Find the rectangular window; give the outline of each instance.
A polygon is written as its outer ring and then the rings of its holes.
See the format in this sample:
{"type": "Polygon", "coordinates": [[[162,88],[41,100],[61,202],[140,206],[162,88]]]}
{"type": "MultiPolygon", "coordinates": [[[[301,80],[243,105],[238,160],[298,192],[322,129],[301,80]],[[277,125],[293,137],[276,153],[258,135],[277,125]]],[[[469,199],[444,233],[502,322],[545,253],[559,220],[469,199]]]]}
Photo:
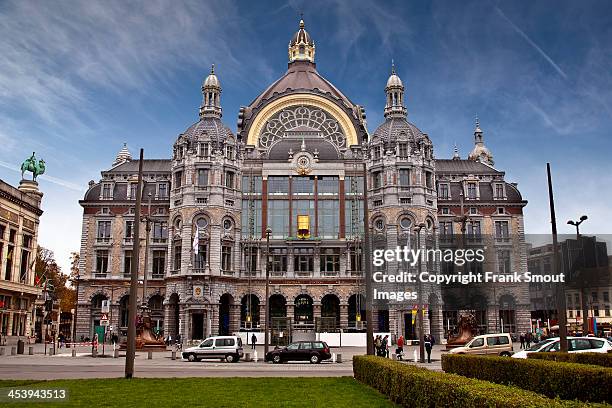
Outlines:
{"type": "Polygon", "coordinates": [[[154,243],[159,243],[166,242],[168,235],[168,226],[166,221],[155,221],[152,225],[152,235],[154,243]]]}
{"type": "Polygon", "coordinates": [[[350,256],[349,257],[350,264],[348,267],[349,270],[354,272],[361,271],[362,271],[362,260],[363,262],[362,253],[362,249],[360,248],[354,248],[354,247],[349,249],[350,256]]]}
{"type": "Polygon", "coordinates": [[[111,237],[111,221],[98,221],[98,225],[97,234],[98,241],[105,242],[109,242],[111,237]]]}
{"type": "Polygon", "coordinates": [[[224,271],[231,271],[232,269],[232,247],[228,245],[222,245],[221,252],[221,269],[224,271]]]}
{"type": "Polygon", "coordinates": [[[271,251],[272,256],[271,263],[271,271],[278,273],[283,273],[287,271],[287,250],[284,248],[273,248],[271,251]]]}
{"type": "Polygon", "coordinates": [[[197,169],[198,186],[207,186],[209,183],[209,174],[208,169],[197,169]]]}
{"type": "Polygon", "coordinates": [[[225,175],[225,187],[228,188],[234,188],[235,186],[235,173],[230,171],[227,171],[225,175]]]}
{"type": "Polygon", "coordinates": [[[0,240],[3,240],[4,238],[6,227],[4,225],[0,225],[0,240]]]}
{"type": "Polygon", "coordinates": [[[319,195],[337,195],[339,191],[339,178],[335,176],[324,176],[318,178],[317,185],[317,191],[319,195]]]}
{"type": "Polygon", "coordinates": [[[313,248],[294,248],[294,271],[301,274],[312,273],[314,270],[314,252],[313,248]]]}
{"type": "Polygon", "coordinates": [[[408,158],[408,144],[406,143],[399,143],[399,149],[398,153],[399,158],[405,159],[408,158]]]}
{"type": "Polygon", "coordinates": [[[102,190],[102,199],[112,199],[113,197],[112,190],[112,186],[114,186],[110,183],[103,183],[102,190]]]}
{"type": "Polygon", "coordinates": [[[498,252],[499,273],[505,274],[509,274],[512,273],[511,268],[511,252],[508,250],[502,250],[498,252]]]}
{"type": "Polygon", "coordinates": [[[580,305],[580,298],[579,294],[576,293],[574,296],[575,296],[575,303],[576,305],[580,305]]]}
{"type": "Polygon", "coordinates": [[[496,183],[495,186],[495,198],[499,199],[503,199],[504,197],[504,185],[500,183],[496,183]]]}
{"type": "Polygon", "coordinates": [[[181,187],[182,185],[183,172],[181,171],[176,171],[174,174],[174,181],[173,185],[174,189],[177,189],[181,187]]]}
{"type": "Polygon", "coordinates": [[[158,198],[163,199],[168,198],[168,184],[166,183],[159,183],[158,186],[158,198]]]}
{"type": "Polygon", "coordinates": [[[182,247],[180,243],[179,244],[175,244],[173,251],[174,251],[173,256],[173,270],[177,272],[181,270],[181,265],[182,247]]]}
{"type": "Polygon", "coordinates": [[[154,250],[152,254],[153,260],[152,271],[153,277],[159,276],[163,276],[165,272],[166,254],[166,250],[154,250]]]}
{"type": "Polygon", "coordinates": [[[429,171],[425,171],[425,179],[426,183],[425,183],[427,188],[433,189],[434,185],[433,173],[429,171]]]}
{"type": "Polygon", "coordinates": [[[268,224],[272,232],[271,234],[271,238],[281,239],[289,236],[289,200],[270,200],[268,203],[268,224]]]}
{"type": "Polygon", "coordinates": [[[466,228],[467,226],[467,233],[468,239],[480,240],[481,236],[481,225],[480,221],[472,221],[467,223],[466,228]]]}
{"type": "MultiPolygon", "coordinates": [[[[248,237],[253,236],[253,238],[261,237],[262,231],[261,225],[262,219],[262,200],[254,200],[250,201],[243,199],[242,201],[241,224],[242,237],[248,237]],[[253,231],[250,230],[252,226],[253,231]],[[250,224],[252,219],[252,225],[250,224]]],[[[273,199],[269,202],[275,201],[273,199]]]]}
{"type": "Polygon", "coordinates": [[[319,200],[318,205],[318,220],[319,224],[318,233],[319,237],[329,239],[337,239],[339,234],[339,201],[335,200],[319,200]]]}
{"type": "Polygon", "coordinates": [[[447,239],[452,239],[453,233],[453,223],[449,221],[447,222],[440,222],[439,225],[441,238],[444,239],[449,240],[447,239]]]}
{"type": "Polygon", "coordinates": [[[314,205],[314,200],[295,200],[292,204],[292,223],[294,227],[292,232],[293,236],[297,236],[297,230],[298,216],[308,216],[309,225],[308,228],[311,237],[314,237],[315,218],[314,205]]]}
{"type": "Polygon", "coordinates": [[[208,245],[203,242],[198,245],[198,252],[194,256],[194,269],[204,271],[208,262],[208,245]]]}
{"type": "Polygon", "coordinates": [[[201,146],[201,155],[204,156],[209,156],[209,144],[207,143],[203,143],[201,146]]]}
{"type": "Polygon", "coordinates": [[[592,292],[591,295],[592,302],[598,302],[598,293],[596,292],[592,292]]]}
{"type": "Polygon", "coordinates": [[[448,199],[450,198],[449,189],[449,185],[445,183],[440,183],[439,186],[439,198],[442,199],[448,199]]]}
{"type": "Polygon", "coordinates": [[[347,237],[350,236],[362,235],[364,231],[363,226],[363,200],[358,200],[352,199],[345,201],[345,226],[346,230],[345,233],[347,237]]]}
{"type": "Polygon", "coordinates": [[[294,177],[292,180],[292,193],[300,195],[309,195],[314,194],[314,177],[294,177]]]}
{"type": "Polygon", "coordinates": [[[15,250],[13,245],[8,245],[7,250],[5,269],[5,280],[9,281],[12,279],[13,263],[14,252],[15,250]]]}
{"type": "Polygon", "coordinates": [[[605,302],[609,302],[610,300],[609,293],[608,291],[604,291],[603,294],[603,301],[605,302]]]}
{"type": "Polygon", "coordinates": [[[340,254],[339,249],[335,248],[326,248],[321,251],[320,260],[320,270],[325,274],[337,274],[340,269],[340,254]]]}
{"type": "Polygon", "coordinates": [[[372,174],[372,187],[375,189],[381,188],[383,185],[383,175],[382,171],[377,171],[372,174]]]}
{"type": "Polygon", "coordinates": [[[137,197],[137,192],[138,184],[136,183],[130,183],[129,186],[129,199],[134,199],[134,201],[137,197]]]}
{"type": "MultiPolygon", "coordinates": [[[[282,176],[269,176],[267,185],[268,187],[268,195],[289,195],[289,178],[282,176]]],[[[295,183],[294,186],[295,188],[295,183]]]]}
{"type": "Polygon", "coordinates": [[[262,194],[262,176],[242,176],[242,190],[243,194],[262,194]]]}
{"type": "Polygon", "coordinates": [[[363,176],[346,176],[344,181],[345,185],[345,194],[349,195],[362,194],[363,192],[363,176]]]}
{"type": "Polygon", "coordinates": [[[21,253],[20,274],[20,282],[22,283],[26,283],[28,273],[29,265],[30,251],[23,249],[22,249],[21,253]]]}
{"type": "Polygon", "coordinates": [[[124,256],[123,271],[124,275],[129,275],[131,274],[132,254],[132,250],[127,250],[125,251],[124,252],[124,256]]]}
{"type": "Polygon", "coordinates": [[[477,197],[477,193],[476,188],[477,190],[477,184],[474,182],[470,182],[468,183],[467,184],[467,197],[470,199],[476,199],[477,197]]]}
{"type": "Polygon", "coordinates": [[[96,253],[96,268],[95,273],[106,274],[108,271],[108,251],[106,250],[97,250],[96,253]]]}
{"type": "Polygon", "coordinates": [[[402,187],[406,187],[410,185],[410,170],[408,169],[400,169],[399,172],[399,185],[402,187]]]}
{"type": "Polygon", "coordinates": [[[125,238],[133,238],[133,234],[134,222],[133,220],[129,220],[125,222],[125,238]]]}
{"type": "Polygon", "coordinates": [[[495,235],[496,239],[503,240],[508,240],[509,238],[509,226],[508,221],[495,221],[495,235]]]}
{"type": "Polygon", "coordinates": [[[227,145],[226,148],[226,158],[229,160],[234,160],[234,147],[230,145],[227,145]]]}
{"type": "Polygon", "coordinates": [[[245,271],[253,273],[257,271],[258,267],[258,252],[257,247],[253,246],[247,246],[244,250],[244,259],[245,271]]]}

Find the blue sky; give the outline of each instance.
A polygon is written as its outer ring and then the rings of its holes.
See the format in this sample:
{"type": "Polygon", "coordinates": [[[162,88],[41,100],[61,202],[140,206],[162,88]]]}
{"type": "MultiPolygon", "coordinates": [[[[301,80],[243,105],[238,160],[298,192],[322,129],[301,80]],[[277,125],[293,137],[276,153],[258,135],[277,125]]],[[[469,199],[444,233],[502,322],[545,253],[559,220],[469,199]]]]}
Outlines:
{"type": "Polygon", "coordinates": [[[436,157],[450,157],[455,143],[464,157],[473,145],[474,116],[478,115],[497,168],[506,171],[508,180],[517,182],[529,204],[525,211],[527,233],[549,233],[545,163],[552,162],[560,232],[573,232],[564,222],[586,212],[590,218],[581,228],[586,233],[606,233],[612,230],[612,220],[608,214],[612,182],[612,139],[612,3],[608,1],[431,1],[268,1],[178,2],[149,0],[145,2],[0,1],[0,177],[16,186],[20,177],[16,167],[34,151],[47,162],[48,173],[40,178],[45,213],[41,219],[40,244],[54,250],[61,265],[67,270],[69,252],[79,248],[82,210],[78,204],[90,179],[99,179],[101,169],[107,169],[125,140],[135,156],[141,146],[148,158],[169,158],[174,138],[197,119],[201,82],[214,62],[223,88],[224,121],[234,130],[239,106],[247,104],[286,70],[287,43],[297,29],[300,11],[317,46],[316,56],[318,71],[366,110],[370,133],[383,121],[384,89],[392,58],[404,83],[409,120],[433,138],[436,157]]]}

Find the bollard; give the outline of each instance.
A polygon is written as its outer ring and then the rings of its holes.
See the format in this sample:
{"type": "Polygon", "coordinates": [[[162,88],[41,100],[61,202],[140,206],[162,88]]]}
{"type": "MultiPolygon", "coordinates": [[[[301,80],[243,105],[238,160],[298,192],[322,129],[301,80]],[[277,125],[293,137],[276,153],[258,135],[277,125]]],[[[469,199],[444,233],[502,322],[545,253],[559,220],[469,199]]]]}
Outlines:
{"type": "Polygon", "coordinates": [[[119,356],[119,349],[115,349],[113,355],[114,358],[118,358],[119,356]]]}
{"type": "Polygon", "coordinates": [[[245,358],[245,362],[250,362],[251,360],[251,353],[245,353],[244,358],[245,358]]]}
{"type": "Polygon", "coordinates": [[[336,362],[338,363],[342,363],[342,354],[340,353],[339,352],[336,356],[336,362]]]}
{"type": "Polygon", "coordinates": [[[12,346],[11,349],[11,356],[12,356],[16,355],[17,349],[15,346],[12,346]]]}
{"type": "Polygon", "coordinates": [[[148,358],[150,361],[153,357],[153,353],[152,351],[148,351],[148,358]]]}
{"type": "Polygon", "coordinates": [[[28,350],[28,354],[30,355],[34,355],[34,347],[30,346],[29,346],[28,350]]]}
{"type": "Polygon", "coordinates": [[[171,359],[174,360],[176,360],[176,350],[173,350],[172,353],[171,359]]]}
{"type": "Polygon", "coordinates": [[[334,353],[332,353],[332,358],[331,356],[332,363],[336,363],[336,354],[334,353]]]}
{"type": "Polygon", "coordinates": [[[0,355],[4,355],[5,353],[5,349],[6,348],[2,347],[0,349],[0,355]]]}
{"type": "Polygon", "coordinates": [[[416,348],[413,353],[414,363],[417,363],[418,359],[417,358],[417,353],[416,348]]]}
{"type": "Polygon", "coordinates": [[[72,351],[72,357],[76,357],[76,349],[73,348],[72,351]]]}
{"type": "Polygon", "coordinates": [[[258,354],[256,350],[254,352],[254,358],[253,356],[254,362],[258,362],[258,354]]]}
{"type": "Polygon", "coordinates": [[[96,349],[95,347],[92,351],[92,357],[95,357],[93,358],[97,357],[98,353],[97,347],[96,349]]]}

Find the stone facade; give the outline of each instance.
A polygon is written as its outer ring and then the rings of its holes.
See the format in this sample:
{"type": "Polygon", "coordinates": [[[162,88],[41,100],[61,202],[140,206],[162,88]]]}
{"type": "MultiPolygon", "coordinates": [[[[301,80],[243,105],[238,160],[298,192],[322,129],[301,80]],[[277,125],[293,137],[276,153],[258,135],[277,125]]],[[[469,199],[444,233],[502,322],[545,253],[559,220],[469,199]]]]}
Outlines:
{"type": "MultiPolygon", "coordinates": [[[[385,121],[371,136],[366,127],[365,112],[319,74],[314,63],[314,43],[302,24],[289,46],[288,71],[247,106],[240,108],[236,135],[222,122],[221,85],[213,68],[203,83],[199,120],[176,139],[171,160],[144,160],[143,212],[154,222],[149,237],[148,263],[144,266],[145,245],[141,245],[141,270],[147,270],[148,286],[145,296],[165,336],[200,339],[211,334],[226,334],[242,330],[262,330],[269,311],[273,342],[285,341],[287,333],[365,329],[364,225],[371,234],[373,248],[420,245],[422,249],[438,247],[439,220],[456,213],[459,196],[444,197],[453,213],[441,213],[437,180],[451,176],[454,185],[486,169],[489,185],[494,178],[517,194],[509,201],[499,197],[510,210],[511,228],[521,240],[523,201],[515,188],[503,181],[503,173],[482,162],[486,158],[482,136],[477,141],[478,153],[473,159],[452,161],[463,165],[457,172],[435,159],[432,140],[407,120],[403,85],[394,68],[386,87],[385,121]],[[368,223],[364,224],[365,184],[367,189],[368,223]],[[266,269],[269,269],[269,299],[265,295],[266,269]]],[[[111,299],[112,326],[125,332],[129,257],[132,240],[130,233],[136,192],[133,187],[138,164],[124,148],[99,182],[93,182],[81,203],[84,209],[77,335],[91,336],[100,317],[99,308],[102,299],[111,299]]],[[[375,329],[413,338],[419,335],[410,322],[415,302],[377,302],[373,315],[375,329]]],[[[442,338],[447,310],[440,286],[423,284],[417,289],[426,308],[424,330],[442,338]]],[[[512,288],[517,321],[522,321],[523,295],[512,288]]],[[[494,204],[484,200],[478,202],[487,220],[495,218],[488,210],[494,204]]],[[[525,255],[515,252],[514,264],[523,266],[525,255]]],[[[439,263],[423,266],[431,273],[439,273],[439,263]]],[[[487,301],[493,309],[498,297],[489,296],[487,301]]],[[[142,223],[140,240],[145,243],[147,234],[142,223]]],[[[389,262],[387,272],[403,267],[389,262]]]]}

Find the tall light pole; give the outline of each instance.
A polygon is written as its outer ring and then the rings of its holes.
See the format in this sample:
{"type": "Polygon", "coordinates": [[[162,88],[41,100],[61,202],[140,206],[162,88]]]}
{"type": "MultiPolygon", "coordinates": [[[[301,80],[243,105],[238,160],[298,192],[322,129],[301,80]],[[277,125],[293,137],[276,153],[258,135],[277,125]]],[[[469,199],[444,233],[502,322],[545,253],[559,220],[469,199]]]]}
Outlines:
{"type": "Polygon", "coordinates": [[[270,241],[271,229],[268,227],[265,232],[266,236],[266,252],[265,287],[266,311],[265,328],[264,326],[265,333],[264,356],[264,360],[269,350],[269,327],[270,313],[269,290],[269,272],[270,260],[269,256],[270,252],[270,241]]]}
{"type": "MultiPolygon", "coordinates": [[[[418,281],[418,294],[417,317],[418,321],[419,333],[419,342],[420,362],[423,363],[425,362],[424,335],[424,328],[422,304],[422,283],[420,279],[418,281]]],[[[420,237],[421,231],[426,225],[423,223],[419,223],[414,229],[416,234],[417,242],[417,251],[420,250],[421,244],[420,237]]],[[[422,261],[419,255],[418,262],[418,272],[420,277],[422,271],[422,261]]]]}
{"type": "MultiPolygon", "coordinates": [[[[583,335],[587,334],[589,330],[588,313],[589,315],[588,298],[587,281],[585,275],[585,279],[581,279],[581,306],[583,313],[583,335]]],[[[582,246],[580,243],[580,234],[579,227],[584,221],[588,219],[587,215],[582,215],[578,221],[568,220],[566,224],[575,226],[576,230],[576,243],[578,251],[578,257],[584,257],[584,251],[579,251],[582,246]]],[[[583,261],[582,267],[585,268],[586,266],[583,261]]]]}
{"type": "Polygon", "coordinates": [[[144,260],[143,285],[142,308],[143,315],[147,312],[148,306],[146,299],[147,285],[147,278],[148,260],[150,232],[151,228],[150,224],[151,220],[151,201],[152,195],[150,191],[148,194],[148,202],[147,215],[140,219],[145,222],[146,237],[145,238],[145,249],[144,260]]]}
{"type": "Polygon", "coordinates": [[[79,285],[79,283],[80,275],[78,271],[74,277],[76,281],[76,294],[75,307],[73,315],[73,321],[74,319],[72,338],[73,347],[76,347],[75,342],[76,344],[76,325],[78,310],[79,285]]]}
{"type": "Polygon", "coordinates": [[[366,307],[366,353],[369,355],[374,355],[374,342],[373,319],[373,302],[372,297],[373,293],[371,263],[371,243],[369,227],[368,185],[367,158],[367,154],[368,142],[362,144],[362,149],[359,156],[362,160],[363,166],[363,217],[364,235],[363,258],[365,286],[366,296],[365,295],[366,307]]]}
{"type": "MultiPolygon", "coordinates": [[[[130,270],[131,276],[129,296],[128,331],[128,336],[126,353],[125,372],[125,378],[129,379],[133,377],[136,342],[137,299],[138,283],[139,254],[140,248],[139,226],[140,222],[134,222],[134,236],[132,254],[133,257],[130,270]]],[[[142,192],[143,162],[144,151],[141,147],[140,151],[138,171],[138,179],[136,199],[135,220],[140,220],[142,192]]]]}

